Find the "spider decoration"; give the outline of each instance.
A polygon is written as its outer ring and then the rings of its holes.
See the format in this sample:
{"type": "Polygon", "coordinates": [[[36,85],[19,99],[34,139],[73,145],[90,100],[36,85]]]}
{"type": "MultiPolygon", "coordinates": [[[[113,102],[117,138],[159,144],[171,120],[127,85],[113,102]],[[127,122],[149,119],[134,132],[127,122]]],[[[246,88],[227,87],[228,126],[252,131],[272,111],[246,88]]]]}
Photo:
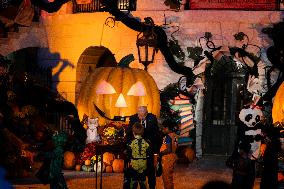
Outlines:
{"type": "Polygon", "coordinates": [[[243,44],[241,48],[239,47],[229,47],[230,54],[234,56],[236,56],[237,53],[238,55],[238,56],[242,61],[246,67],[248,71],[249,74],[254,76],[257,77],[259,76],[258,72],[258,68],[257,65],[260,60],[260,53],[259,54],[258,56],[254,55],[254,54],[247,51],[247,48],[250,46],[256,47],[259,51],[258,52],[262,51],[261,50],[261,48],[259,46],[249,43],[249,38],[245,33],[241,32],[234,34],[234,38],[239,41],[245,41],[246,39],[246,43],[243,44]],[[253,63],[253,65],[252,67],[248,66],[248,64],[245,58],[246,58],[253,63]]]}

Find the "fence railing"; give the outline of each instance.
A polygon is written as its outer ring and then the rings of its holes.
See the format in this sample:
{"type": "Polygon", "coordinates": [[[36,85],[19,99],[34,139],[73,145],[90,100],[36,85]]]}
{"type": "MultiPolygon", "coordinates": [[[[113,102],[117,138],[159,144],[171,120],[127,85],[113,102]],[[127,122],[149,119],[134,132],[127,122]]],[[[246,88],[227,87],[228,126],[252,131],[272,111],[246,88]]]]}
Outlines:
{"type": "MultiPolygon", "coordinates": [[[[101,3],[101,0],[90,0],[89,2],[85,3],[84,4],[82,0],[82,4],[79,0],[72,0],[73,6],[73,13],[82,13],[97,12],[101,12],[105,11],[104,8],[101,3]]],[[[117,4],[118,8],[119,9],[123,11],[132,11],[136,10],[136,0],[117,0],[117,4]]],[[[115,4],[115,1],[114,2],[115,4]]]]}

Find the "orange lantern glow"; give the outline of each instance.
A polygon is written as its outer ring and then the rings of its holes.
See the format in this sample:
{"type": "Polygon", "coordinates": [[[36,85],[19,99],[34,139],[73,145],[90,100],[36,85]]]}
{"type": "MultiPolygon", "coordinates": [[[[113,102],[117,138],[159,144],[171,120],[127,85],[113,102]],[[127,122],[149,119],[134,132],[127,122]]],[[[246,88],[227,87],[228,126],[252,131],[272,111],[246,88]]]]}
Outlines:
{"type": "Polygon", "coordinates": [[[277,123],[278,122],[284,124],[284,82],[283,82],[278,89],[276,94],[274,98],[272,112],[273,123],[277,123]]]}

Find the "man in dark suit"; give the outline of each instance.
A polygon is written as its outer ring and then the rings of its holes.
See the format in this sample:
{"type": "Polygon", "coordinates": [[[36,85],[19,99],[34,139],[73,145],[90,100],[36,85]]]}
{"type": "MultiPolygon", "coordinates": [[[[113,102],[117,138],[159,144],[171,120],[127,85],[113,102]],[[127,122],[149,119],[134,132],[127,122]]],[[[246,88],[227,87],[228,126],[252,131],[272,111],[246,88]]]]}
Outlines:
{"type": "Polygon", "coordinates": [[[159,129],[157,119],[155,115],[151,113],[148,113],[147,108],[146,106],[139,106],[138,109],[137,114],[131,115],[129,125],[126,130],[126,143],[129,143],[134,137],[132,131],[132,127],[134,123],[138,122],[142,124],[144,128],[144,133],[143,138],[149,142],[153,150],[153,154],[151,154],[147,162],[147,170],[148,184],[150,189],[154,189],[156,184],[156,179],[154,163],[154,154],[159,154],[160,148],[162,144],[162,133],[159,129]]]}

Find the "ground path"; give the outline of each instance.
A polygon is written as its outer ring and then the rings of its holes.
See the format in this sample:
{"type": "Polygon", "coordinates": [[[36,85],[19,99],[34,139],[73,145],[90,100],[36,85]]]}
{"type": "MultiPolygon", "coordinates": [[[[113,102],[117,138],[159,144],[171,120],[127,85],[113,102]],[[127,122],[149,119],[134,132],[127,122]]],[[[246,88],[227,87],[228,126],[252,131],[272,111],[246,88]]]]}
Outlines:
{"type": "MultiPolygon", "coordinates": [[[[199,189],[202,185],[208,181],[215,180],[221,180],[230,183],[232,175],[232,171],[225,166],[225,161],[224,157],[214,156],[207,156],[188,165],[180,164],[177,165],[174,176],[175,189],[199,189]]],[[[64,171],[64,175],[66,179],[69,189],[95,189],[95,175],[93,172],[89,173],[88,172],[64,171]]],[[[103,189],[122,189],[123,174],[113,173],[103,173],[103,189]]],[[[16,189],[49,189],[49,185],[44,185],[40,184],[34,179],[28,179],[22,180],[13,181],[14,185],[16,189]]],[[[157,189],[163,189],[162,184],[162,179],[157,177],[157,189]]],[[[254,189],[259,189],[259,179],[256,179],[255,185],[254,189]]]]}

